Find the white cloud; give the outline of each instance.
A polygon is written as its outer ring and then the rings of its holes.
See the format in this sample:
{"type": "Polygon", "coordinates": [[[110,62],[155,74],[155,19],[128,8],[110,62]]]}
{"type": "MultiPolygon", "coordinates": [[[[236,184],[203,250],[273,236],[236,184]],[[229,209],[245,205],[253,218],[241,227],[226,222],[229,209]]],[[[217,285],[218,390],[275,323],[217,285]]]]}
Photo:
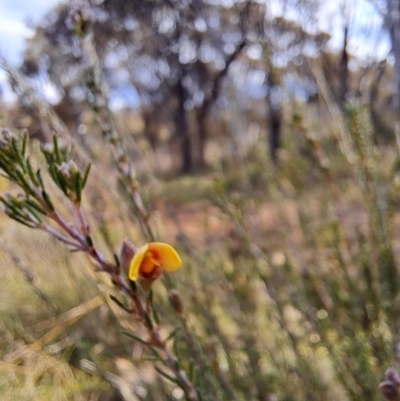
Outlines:
{"type": "MultiPolygon", "coordinates": [[[[26,21],[30,21],[37,24],[44,15],[52,9],[56,4],[60,3],[60,0],[0,0],[0,56],[5,57],[11,65],[18,65],[21,61],[22,55],[25,45],[25,40],[30,37],[34,32],[27,26],[26,21]]],[[[6,76],[4,71],[0,70],[0,89],[2,93],[2,101],[12,104],[15,100],[15,96],[7,82],[6,76]]],[[[45,92],[53,101],[56,97],[51,88],[46,88],[45,92]]]]}
{"type": "Polygon", "coordinates": [[[15,20],[1,20],[0,27],[0,54],[6,58],[10,63],[15,64],[19,62],[21,57],[22,52],[24,47],[24,43],[25,39],[31,35],[31,30],[24,25],[21,21],[15,20]]]}
{"type": "Polygon", "coordinates": [[[30,37],[33,33],[31,29],[27,27],[26,21],[28,20],[37,23],[53,7],[61,1],[58,0],[0,0],[0,54],[5,57],[12,64],[18,64],[21,60],[22,54],[25,44],[25,40],[30,37]]]}
{"type": "Polygon", "coordinates": [[[31,32],[31,31],[25,24],[20,21],[16,20],[6,20],[1,22],[0,29],[0,35],[1,35],[5,38],[15,37],[15,35],[19,36],[20,37],[28,37],[28,36],[31,32]]]}
{"type": "Polygon", "coordinates": [[[11,104],[15,102],[17,98],[16,96],[11,89],[10,85],[8,83],[6,73],[2,70],[0,68],[0,85],[1,93],[0,102],[4,102],[7,104],[11,104]]]}

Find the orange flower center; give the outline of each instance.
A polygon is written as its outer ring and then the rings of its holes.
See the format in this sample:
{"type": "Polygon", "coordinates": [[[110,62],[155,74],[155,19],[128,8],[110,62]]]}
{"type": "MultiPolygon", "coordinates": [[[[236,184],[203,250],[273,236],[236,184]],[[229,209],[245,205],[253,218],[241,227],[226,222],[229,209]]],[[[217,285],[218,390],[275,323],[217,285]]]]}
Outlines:
{"type": "Polygon", "coordinates": [[[155,260],[154,256],[152,252],[146,252],[146,253],[141,264],[140,269],[141,273],[148,274],[153,272],[153,271],[156,267],[160,267],[160,263],[156,258],[155,260]]]}

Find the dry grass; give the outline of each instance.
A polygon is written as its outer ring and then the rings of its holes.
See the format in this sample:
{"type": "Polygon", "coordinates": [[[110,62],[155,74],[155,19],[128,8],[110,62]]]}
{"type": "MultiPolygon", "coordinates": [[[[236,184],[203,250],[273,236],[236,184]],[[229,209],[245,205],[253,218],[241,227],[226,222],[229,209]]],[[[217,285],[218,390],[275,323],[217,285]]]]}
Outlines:
{"type": "MultiPolygon", "coordinates": [[[[400,218],[396,209],[379,221],[375,191],[380,194],[385,214],[390,207],[386,193],[396,189],[392,168],[397,157],[396,150],[376,149],[374,177],[365,186],[366,162],[360,158],[358,165],[349,165],[337,147],[332,149],[331,142],[323,138],[317,143],[330,162],[329,173],[310,150],[304,155],[290,148],[283,152],[280,169],[274,170],[257,146],[240,169],[233,163],[203,175],[165,180],[148,179],[141,190],[151,211],[151,225],[164,241],[176,244],[184,260],[184,268],[173,277],[185,304],[185,320],[179,321],[167,304],[167,292],[159,282],[155,287],[155,303],[164,322],[163,335],[179,324],[182,330],[171,347],[207,400],[230,399],[231,392],[237,400],[259,399],[262,393],[284,400],[352,400],[377,399],[377,387],[384,371],[394,360],[392,352],[397,323],[393,319],[397,296],[384,293],[391,277],[373,277],[380,295],[376,298],[369,273],[375,274],[374,263],[379,267],[398,265],[399,256],[397,223],[400,218]],[[390,252],[392,244],[395,252],[393,262],[390,252]],[[377,237],[383,230],[388,237],[377,237]]],[[[126,400],[135,399],[157,400],[176,391],[175,387],[149,373],[152,363],[142,346],[131,342],[120,334],[121,327],[142,335],[131,317],[109,302],[110,284],[107,278],[95,272],[91,261],[84,256],[70,253],[66,248],[45,235],[23,228],[1,216],[0,271],[2,282],[0,297],[1,324],[0,329],[0,392],[2,399],[51,400],[111,399],[111,386],[119,387],[126,400]]],[[[116,177],[107,162],[93,170],[84,198],[84,207],[88,212],[95,242],[110,259],[127,234],[139,245],[144,241],[125,200],[117,190],[116,177]]],[[[60,208],[69,213],[59,196],[60,208]]]]}

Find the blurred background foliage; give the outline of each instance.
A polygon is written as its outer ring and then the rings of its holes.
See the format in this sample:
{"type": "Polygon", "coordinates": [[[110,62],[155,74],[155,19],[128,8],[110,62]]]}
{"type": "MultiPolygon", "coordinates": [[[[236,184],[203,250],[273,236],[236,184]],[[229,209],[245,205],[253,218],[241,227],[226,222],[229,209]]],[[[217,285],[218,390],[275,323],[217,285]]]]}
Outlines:
{"type": "MultiPolygon", "coordinates": [[[[124,151],[136,169],[136,178],[156,237],[177,246],[185,266],[173,276],[184,305],[184,318],[175,315],[167,301],[167,292],[159,282],[155,287],[155,300],[167,332],[177,325],[181,327],[171,344],[203,400],[333,400],[397,400],[398,377],[394,369],[384,376],[386,369],[399,363],[399,235],[400,156],[398,124],[400,97],[400,21],[395,0],[371,1],[382,18],[392,49],[385,59],[356,57],[348,46],[357,31],[357,13],[363,11],[344,2],[335,30],[342,30],[343,41],[337,52],[329,48],[330,34],[318,28],[318,15],[327,2],[315,0],[271,1],[168,1],[78,0],[60,4],[43,19],[29,39],[22,64],[16,71],[3,62],[18,102],[1,108],[1,125],[14,130],[26,129],[31,137],[45,143],[55,134],[71,139],[77,159],[94,162],[83,200],[95,241],[108,257],[118,253],[123,239],[129,235],[138,246],[145,241],[112,160],[113,130],[118,130],[124,151]],[[46,100],[42,82],[50,82],[59,99],[52,105],[46,100]]],[[[6,400],[179,400],[185,396],[181,390],[152,369],[151,353],[121,334],[122,328],[138,332],[134,320],[109,301],[113,291],[107,278],[95,272],[88,258],[68,251],[52,239],[15,224],[0,213],[0,252],[2,287],[0,294],[0,396],[6,400]]],[[[31,144],[37,165],[43,164],[35,141],[31,144]]],[[[1,193],[16,189],[0,178],[1,193]]]]}

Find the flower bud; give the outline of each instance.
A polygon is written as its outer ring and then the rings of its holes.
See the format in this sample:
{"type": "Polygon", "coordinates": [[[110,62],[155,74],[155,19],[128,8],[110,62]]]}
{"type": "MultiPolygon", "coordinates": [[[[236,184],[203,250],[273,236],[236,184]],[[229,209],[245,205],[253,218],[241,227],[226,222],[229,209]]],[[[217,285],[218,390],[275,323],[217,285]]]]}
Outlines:
{"type": "Polygon", "coordinates": [[[0,140],[5,143],[10,143],[12,138],[16,138],[15,136],[9,129],[5,128],[1,130],[0,140]]]}
{"type": "Polygon", "coordinates": [[[183,314],[183,305],[182,300],[177,290],[171,290],[168,295],[170,304],[176,313],[180,316],[184,315],[183,314]]]}
{"type": "Polygon", "coordinates": [[[386,370],[385,375],[386,380],[390,381],[398,385],[400,384],[400,376],[398,372],[395,368],[390,368],[386,370]]]}
{"type": "Polygon", "coordinates": [[[400,383],[400,376],[397,370],[393,368],[389,368],[385,373],[385,380],[379,384],[379,388],[383,395],[390,401],[397,401],[399,394],[398,387],[400,383]]]}
{"type": "Polygon", "coordinates": [[[70,179],[79,171],[74,161],[70,160],[67,162],[62,162],[60,166],[58,167],[59,171],[63,174],[66,179],[70,179]]]}
{"type": "Polygon", "coordinates": [[[136,251],[135,247],[129,237],[126,237],[123,242],[120,253],[120,262],[122,271],[126,273],[127,277],[128,276],[130,264],[136,251]]]}
{"type": "Polygon", "coordinates": [[[390,401],[394,401],[398,400],[398,389],[396,384],[389,380],[384,380],[386,381],[381,382],[379,386],[379,389],[386,398],[390,401]]]}
{"type": "Polygon", "coordinates": [[[45,144],[41,144],[41,149],[44,154],[51,156],[54,154],[54,148],[53,144],[49,143],[43,143],[45,144]]]}

